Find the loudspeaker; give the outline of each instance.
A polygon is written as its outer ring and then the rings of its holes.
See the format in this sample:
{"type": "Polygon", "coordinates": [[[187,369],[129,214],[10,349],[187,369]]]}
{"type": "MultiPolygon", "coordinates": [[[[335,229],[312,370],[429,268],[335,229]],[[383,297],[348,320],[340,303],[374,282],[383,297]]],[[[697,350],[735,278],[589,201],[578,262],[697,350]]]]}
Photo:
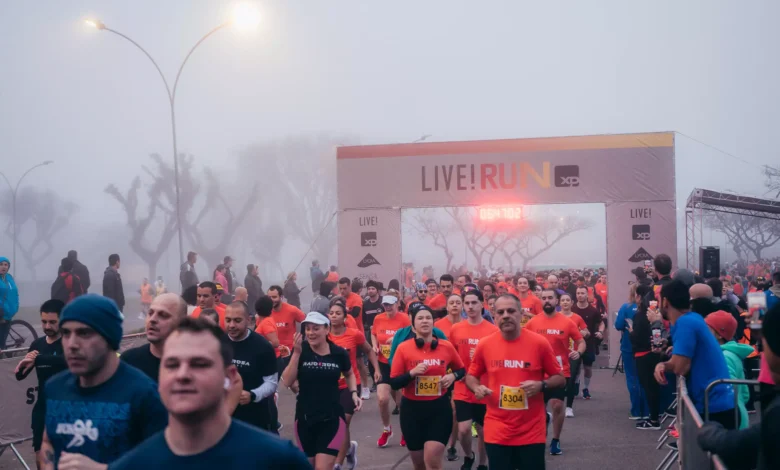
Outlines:
{"type": "Polygon", "coordinates": [[[720,254],[719,247],[702,246],[699,250],[699,271],[701,276],[705,279],[718,278],[720,274],[720,254]]]}

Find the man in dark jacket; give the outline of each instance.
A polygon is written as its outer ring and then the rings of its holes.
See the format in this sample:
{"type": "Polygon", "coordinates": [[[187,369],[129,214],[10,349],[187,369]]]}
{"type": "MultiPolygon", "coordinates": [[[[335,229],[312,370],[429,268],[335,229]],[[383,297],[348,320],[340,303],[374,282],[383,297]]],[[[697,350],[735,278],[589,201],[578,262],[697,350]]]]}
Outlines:
{"type": "Polygon", "coordinates": [[[180,266],[180,280],[182,288],[182,292],[193,286],[197,286],[199,282],[197,274],[195,271],[194,265],[197,261],[197,253],[190,251],[187,255],[187,260],[180,266]]]}
{"type": "Polygon", "coordinates": [[[325,280],[325,275],[320,268],[318,260],[313,260],[310,269],[310,274],[312,285],[312,293],[316,293],[319,292],[321,283],[325,280]]]}
{"type": "MultiPolygon", "coordinates": [[[[89,272],[87,267],[80,262],[77,258],[77,252],[74,250],[70,250],[67,255],[67,258],[72,261],[73,267],[72,273],[78,277],[80,281],[83,293],[87,293],[91,283],[89,272]]],[[[63,273],[61,265],[58,274],[63,273]]]]}
{"type": "Polygon", "coordinates": [[[263,295],[262,282],[259,276],[259,266],[252,264],[247,264],[247,273],[244,280],[244,285],[247,290],[248,296],[247,304],[249,305],[250,311],[254,311],[254,306],[257,300],[263,295]]]}
{"type": "Polygon", "coordinates": [[[65,305],[75,298],[85,293],[81,280],[74,272],[75,269],[73,261],[69,258],[63,258],[59,269],[60,273],[54,282],[51,288],[51,298],[59,300],[65,305]]]}
{"type": "Polygon", "coordinates": [[[118,270],[120,266],[120,258],[118,254],[111,254],[109,257],[109,265],[104,272],[103,283],[103,296],[114,300],[119,308],[120,312],[122,312],[125,304],[125,298],[123,290],[122,281],[118,270]]]}

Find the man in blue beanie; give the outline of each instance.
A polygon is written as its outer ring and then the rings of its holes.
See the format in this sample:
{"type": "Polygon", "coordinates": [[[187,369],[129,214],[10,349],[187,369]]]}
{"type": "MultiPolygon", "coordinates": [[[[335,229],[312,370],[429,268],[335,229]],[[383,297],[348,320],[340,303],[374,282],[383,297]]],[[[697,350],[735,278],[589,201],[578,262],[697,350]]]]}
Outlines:
{"type": "Polygon", "coordinates": [[[52,377],[45,385],[46,403],[45,429],[42,447],[44,468],[103,468],[167,425],[167,413],[160,400],[155,383],[140,371],[120,361],[117,353],[121,342],[123,317],[114,301],[92,293],[75,298],[62,312],[59,320],[64,353],[68,369],[52,377]]]}

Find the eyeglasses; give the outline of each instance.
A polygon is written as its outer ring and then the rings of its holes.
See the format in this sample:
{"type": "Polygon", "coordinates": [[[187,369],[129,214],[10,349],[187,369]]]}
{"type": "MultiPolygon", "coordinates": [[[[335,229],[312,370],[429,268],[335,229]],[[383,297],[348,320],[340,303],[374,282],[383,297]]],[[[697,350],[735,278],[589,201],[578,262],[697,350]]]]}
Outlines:
{"type": "Polygon", "coordinates": [[[416,292],[421,293],[427,293],[427,290],[419,290],[416,292]]]}

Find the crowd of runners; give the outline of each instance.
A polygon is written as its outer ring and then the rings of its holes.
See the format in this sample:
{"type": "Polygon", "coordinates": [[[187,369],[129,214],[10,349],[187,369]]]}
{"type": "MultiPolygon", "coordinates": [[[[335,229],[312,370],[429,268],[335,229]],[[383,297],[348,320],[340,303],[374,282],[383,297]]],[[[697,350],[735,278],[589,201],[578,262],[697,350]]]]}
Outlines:
{"type": "MultiPolygon", "coordinates": [[[[375,447],[406,446],[414,469],[440,469],[446,461],[462,460],[461,469],[544,469],[546,456],[563,453],[562,434],[566,417],[574,417],[574,398],[591,399],[590,377],[607,328],[607,277],[603,268],[518,274],[456,272],[435,278],[429,269],[419,282],[405,271],[402,282],[353,279],[323,275],[307,313],[285,300],[286,286],[272,285],[249,304],[246,290],[225,288],[226,278],[186,285],[182,294],[162,293],[150,299],[145,318],[147,344],[119,353],[124,318],[114,300],[89,293],[65,302],[54,298],[40,306],[44,337],[36,341],[16,369],[20,381],[35,368],[42,390],[33,412],[33,443],[39,468],[218,468],[229,458],[247,468],[355,469],[366,444],[350,437],[351,419],[372,396],[378,400],[381,432],[375,447]],[[295,445],[276,436],[281,428],[277,405],[280,386],[295,393],[295,445]],[[392,414],[400,414],[400,430],[391,427],[392,414]]],[[[631,294],[637,296],[626,325],[614,325],[630,336],[637,303],[660,302],[663,312],[677,311],[679,293],[665,287],[669,273],[638,269],[631,294]]],[[[650,383],[640,384],[649,393],[635,398],[631,381],[637,378],[626,371],[627,383],[632,394],[631,417],[639,420],[638,428],[657,428],[658,408],[650,383]]],[[[657,386],[666,381],[665,372],[680,373],[677,360],[661,361],[652,364],[657,386]]],[[[623,360],[637,368],[642,362],[639,356],[623,360]]],[[[0,258],[0,274],[7,273],[9,262],[0,258]]],[[[652,346],[652,354],[672,341],[652,346]]],[[[663,268],[667,256],[655,259],[663,268]]],[[[656,332],[648,331],[648,343],[656,332]]]]}

